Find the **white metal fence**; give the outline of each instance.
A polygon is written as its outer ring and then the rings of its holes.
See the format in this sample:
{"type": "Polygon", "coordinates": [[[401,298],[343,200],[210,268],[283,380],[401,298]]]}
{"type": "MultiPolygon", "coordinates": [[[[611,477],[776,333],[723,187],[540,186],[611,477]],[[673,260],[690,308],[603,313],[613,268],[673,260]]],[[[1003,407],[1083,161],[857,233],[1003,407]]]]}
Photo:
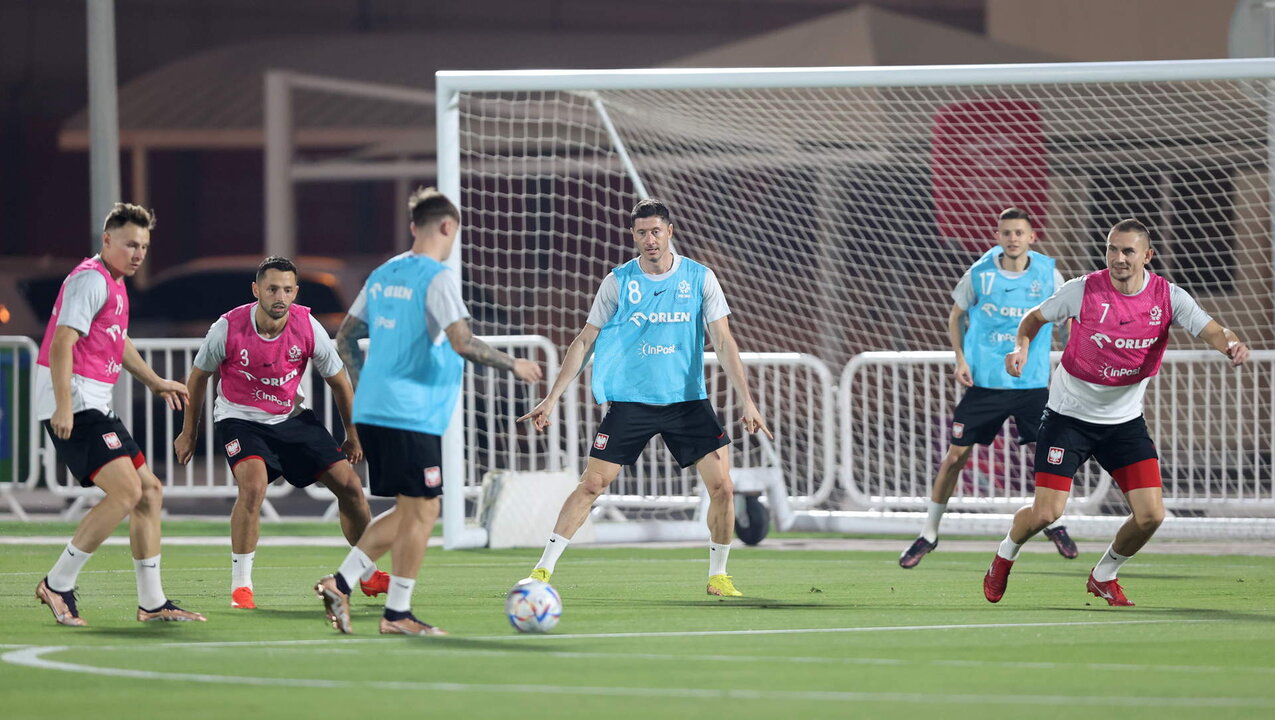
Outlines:
{"type": "MultiPolygon", "coordinates": [[[[1166,506],[1175,511],[1238,515],[1275,513],[1275,483],[1272,479],[1271,454],[1275,441],[1272,407],[1275,400],[1275,351],[1254,351],[1250,363],[1236,370],[1212,350],[1167,351],[1160,375],[1149,384],[1146,400],[1146,417],[1161,458],[1166,506]]],[[[842,482],[855,509],[903,510],[924,508],[936,469],[947,446],[952,412],[963,391],[950,377],[954,359],[952,352],[870,352],[855,357],[844,369],[839,386],[842,482]]],[[[1032,493],[1032,459],[1027,448],[1018,448],[1008,427],[991,447],[977,447],[950,504],[961,509],[1004,510],[1028,502],[1032,493]]],[[[1097,513],[1107,498],[1112,478],[1090,461],[1077,475],[1069,513],[1097,513]]]]}
{"type": "MultiPolygon", "coordinates": [[[[731,458],[735,469],[779,468],[794,510],[914,510],[924,507],[947,440],[952,412],[963,391],[951,378],[951,352],[883,352],[858,355],[842,371],[839,384],[819,358],[795,353],[743,353],[758,404],[776,436],[773,445],[739,432],[735,395],[712,352],[704,356],[709,394],[735,440],[731,458]]],[[[1275,446],[1275,351],[1254,351],[1250,364],[1234,370],[1212,350],[1166,352],[1161,374],[1149,385],[1145,414],[1161,456],[1166,504],[1174,513],[1232,517],[1275,515],[1272,450],[1275,446]]],[[[487,469],[579,471],[584,445],[601,419],[588,391],[588,372],[568,390],[554,424],[542,434],[514,422],[542,396],[553,376],[530,388],[505,373],[469,368],[463,390],[466,442],[465,497],[473,501],[487,469]]],[[[53,493],[79,498],[100,492],[80,487],[58,463],[32,408],[36,346],[29,338],[0,338],[0,410],[6,413],[5,475],[0,480],[0,491],[15,516],[25,517],[9,489],[34,487],[42,474],[53,493]]],[[[179,466],[170,450],[182,420],[131,378],[116,385],[115,407],[172,497],[234,497],[234,479],[216,449],[212,423],[212,386],[205,404],[203,430],[194,461],[179,466]]],[[[1031,498],[1031,458],[1008,427],[991,447],[977,447],[952,499],[954,509],[1001,511],[1018,506],[1031,498]]],[[[662,510],[685,510],[700,501],[694,470],[681,470],[656,438],[637,464],[626,469],[601,504],[635,518],[662,510]]],[[[190,370],[199,339],[136,339],[139,353],[162,376],[181,379],[190,370]]],[[[1091,462],[1078,474],[1069,514],[1099,514],[1110,493],[1111,479],[1091,462]]],[[[485,337],[492,346],[535,360],[554,373],[559,355],[548,339],[536,336],[485,337]]],[[[326,385],[307,374],[302,385],[309,404],[339,439],[342,427],[326,385]]],[[[269,498],[291,493],[291,485],[272,485],[269,498]]],[[[325,488],[309,488],[312,497],[331,498],[325,488]]]]}

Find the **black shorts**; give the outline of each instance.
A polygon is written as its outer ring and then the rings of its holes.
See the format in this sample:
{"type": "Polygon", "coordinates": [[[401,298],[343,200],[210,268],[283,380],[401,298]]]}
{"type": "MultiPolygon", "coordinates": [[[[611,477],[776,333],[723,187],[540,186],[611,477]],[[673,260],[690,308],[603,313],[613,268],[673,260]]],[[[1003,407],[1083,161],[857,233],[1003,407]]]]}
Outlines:
{"type": "Polygon", "coordinates": [[[346,461],[346,456],[328,430],[322,424],[311,410],[307,409],[281,423],[267,424],[231,418],[218,421],[215,426],[222,453],[232,470],[238,463],[251,458],[261,459],[266,467],[269,482],[283,476],[294,487],[305,487],[315,483],[322,474],[334,465],[346,461]]]}
{"type": "Polygon", "coordinates": [[[138,468],[145,464],[145,458],[140,448],[117,416],[91,409],[78,412],[73,415],[73,425],[70,437],[65,440],[58,438],[53,432],[49,420],[44,420],[43,424],[56,450],[57,457],[63,462],[82,487],[94,486],[93,478],[102,467],[119,457],[128,457],[132,459],[134,467],[138,468]]]}
{"type": "Polygon", "coordinates": [[[634,464],[652,436],[660,434],[667,448],[682,468],[689,467],[719,448],[730,445],[731,441],[708,400],[688,401],[666,405],[653,405],[631,402],[612,402],[595,436],[590,457],[622,465],[634,464]]]}
{"type": "Polygon", "coordinates": [[[1006,419],[1013,415],[1020,443],[1025,444],[1035,441],[1048,397],[1048,388],[1024,389],[991,389],[974,386],[969,388],[955,409],[949,441],[955,446],[988,445],[994,441],[1006,419]]]}
{"type": "Polygon", "coordinates": [[[438,497],[443,493],[442,472],[442,436],[360,423],[356,425],[369,469],[371,495],[381,497],[393,497],[399,495],[414,497],[438,497]]]}
{"type": "MultiPolygon", "coordinates": [[[[1066,491],[1071,489],[1071,480],[1081,465],[1091,457],[1095,458],[1104,470],[1114,475],[1120,470],[1147,460],[1158,460],[1158,454],[1142,416],[1117,424],[1094,424],[1047,409],[1041,425],[1036,447],[1034,467],[1037,486],[1066,491]]],[[[1122,482],[1122,490],[1127,490],[1122,482]]]]}

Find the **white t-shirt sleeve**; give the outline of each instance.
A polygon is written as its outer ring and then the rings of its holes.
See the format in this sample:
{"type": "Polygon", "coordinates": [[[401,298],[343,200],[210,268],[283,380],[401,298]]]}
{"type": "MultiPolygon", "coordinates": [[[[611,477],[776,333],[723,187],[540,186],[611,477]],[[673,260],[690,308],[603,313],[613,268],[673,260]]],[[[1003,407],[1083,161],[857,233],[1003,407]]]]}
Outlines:
{"type": "Polygon", "coordinates": [[[1085,277],[1081,276],[1066,282],[1050,297],[1036,307],[1048,322],[1057,323],[1073,317],[1078,317],[1083,302],[1085,277]]]}
{"type": "Polygon", "coordinates": [[[218,318],[210,327],[196,355],[194,362],[195,366],[208,373],[215,373],[226,358],[225,351],[228,332],[228,321],[224,318],[218,318]]]}
{"type": "Polygon", "coordinates": [[[619,293],[618,286],[614,273],[608,273],[603,280],[595,297],[587,319],[587,323],[598,328],[604,327],[610,320],[618,308],[619,293]]]}
{"type": "Polygon", "coordinates": [[[348,312],[348,314],[366,323],[367,317],[367,305],[366,296],[367,288],[365,283],[354,300],[348,312]]]}
{"type": "Polygon", "coordinates": [[[314,335],[314,347],[312,359],[315,370],[319,372],[322,377],[327,378],[334,376],[343,370],[343,363],[337,352],[335,344],[326,331],[315,317],[311,314],[310,321],[314,335]]]}
{"type": "Polygon", "coordinates": [[[967,310],[976,301],[970,270],[967,270],[962,276],[953,290],[951,296],[955,304],[963,310],[967,310]]]}
{"type": "Polygon", "coordinates": [[[1170,284],[1170,297],[1173,316],[1172,324],[1182,327],[1193,337],[1198,337],[1205,327],[1212,321],[1212,317],[1202,309],[1192,296],[1185,290],[1174,284],[1170,284]]]}
{"type": "Polygon", "coordinates": [[[1055,290],[1061,288],[1066,282],[1064,277],[1061,272],[1056,269],[1054,272],[1054,286],[1055,290]]]}
{"type": "Polygon", "coordinates": [[[703,299],[702,316],[706,325],[727,316],[731,313],[720,284],[714,272],[710,268],[706,273],[703,285],[703,299]]]}
{"type": "Polygon", "coordinates": [[[70,327],[83,335],[87,334],[94,318],[104,306],[109,295],[105,279],[100,273],[92,271],[82,271],[74,275],[65,282],[62,292],[62,300],[56,325],[70,327]]]}
{"type": "Polygon", "coordinates": [[[459,277],[454,269],[447,268],[436,275],[430,283],[427,294],[426,309],[429,334],[435,344],[439,343],[441,334],[453,323],[471,317],[465,305],[461,294],[459,277]]]}

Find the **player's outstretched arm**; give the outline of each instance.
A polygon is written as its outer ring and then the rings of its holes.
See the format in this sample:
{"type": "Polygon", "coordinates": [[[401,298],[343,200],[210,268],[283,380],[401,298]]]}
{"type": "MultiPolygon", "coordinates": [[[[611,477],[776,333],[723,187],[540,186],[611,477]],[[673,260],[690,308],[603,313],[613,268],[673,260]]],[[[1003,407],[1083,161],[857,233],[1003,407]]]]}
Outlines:
{"type": "Polygon", "coordinates": [[[517,423],[531,419],[536,429],[541,430],[551,425],[551,415],[557,403],[572,380],[576,378],[585,366],[593,352],[600,329],[587,322],[565,352],[561,367],[549,392],[544,399],[525,415],[518,418],[517,423]]]}
{"type": "Polygon", "coordinates": [[[189,399],[184,412],[182,430],[173,443],[174,454],[179,464],[186,465],[193,456],[195,445],[198,440],[202,416],[203,403],[211,374],[193,365],[186,383],[189,399]]]}
{"type": "Polygon", "coordinates": [[[446,327],[446,334],[453,349],[461,356],[473,363],[511,371],[520,379],[528,383],[538,382],[543,376],[541,368],[533,361],[517,358],[496,349],[472,334],[468,319],[461,319],[446,327]]]}
{"type": "Polygon", "coordinates": [[[344,427],[345,439],[342,445],[342,449],[350,463],[358,464],[363,458],[363,453],[356,426],[353,421],[353,389],[349,381],[346,371],[343,370],[330,377],[324,378],[331,391],[336,406],[344,427]]]}
{"type": "Polygon", "coordinates": [[[125,370],[142,382],[152,393],[164,399],[171,410],[181,410],[188,399],[188,393],[186,385],[181,382],[161,378],[142,358],[130,339],[126,337],[122,361],[125,370]]]}
{"type": "Polygon", "coordinates": [[[1250,351],[1246,344],[1242,342],[1234,332],[1215,321],[1210,321],[1200,333],[1199,337],[1215,349],[1230,358],[1232,366],[1238,366],[1245,363],[1249,359],[1250,351]]]}
{"type": "Polygon", "coordinates": [[[1005,355],[1005,369],[1013,377],[1021,377],[1023,369],[1027,362],[1031,343],[1041,329],[1047,322],[1039,309],[1033,309],[1020,321],[1015,342],[1015,349],[1005,355]]]}
{"type": "Polygon", "coordinates": [[[955,361],[954,377],[961,384],[968,387],[973,385],[972,375],[963,351],[964,337],[967,327],[966,319],[967,311],[954,303],[949,313],[948,323],[949,341],[955,355],[955,361]]]}
{"type": "Polygon", "coordinates": [[[708,328],[713,347],[728,379],[741,400],[741,422],[745,430],[750,433],[762,432],[773,441],[773,435],[764,422],[761,414],[752,399],[747,380],[746,370],[739,355],[738,347],[729,328],[728,317],[725,316],[709,324],[708,328]]]}
{"type": "Polygon", "coordinates": [[[347,314],[338,329],[335,340],[337,351],[345,366],[351,387],[357,387],[365,357],[359,346],[359,340],[369,337],[369,329],[366,322],[353,315],[347,314]]]}

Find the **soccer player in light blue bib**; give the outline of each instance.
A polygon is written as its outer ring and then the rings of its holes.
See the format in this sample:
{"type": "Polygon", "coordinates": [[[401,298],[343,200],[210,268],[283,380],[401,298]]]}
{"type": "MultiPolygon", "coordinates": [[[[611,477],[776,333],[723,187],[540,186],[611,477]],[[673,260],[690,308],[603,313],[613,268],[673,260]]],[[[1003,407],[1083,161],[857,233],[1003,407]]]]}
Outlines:
{"type": "MultiPolygon", "coordinates": [[[[1004,368],[1004,356],[1013,350],[1019,320],[1063,284],[1053,259],[1030,249],[1037,237],[1027,212],[1011,207],[1000,214],[996,234],[997,243],[967,270],[952,293],[954,303],[948,317],[949,337],[956,356],[955,378],[968,389],[954,412],[949,445],[933,483],[925,529],[899,559],[900,567],[913,568],[938,545],[939,523],[975,444],[991,445],[1007,418],[1014,416],[1020,444],[1034,442],[1048,396],[1049,363],[1051,332],[1040,332],[1033,345],[1030,365],[1019,378],[1010,376],[1004,368]]],[[[1063,557],[1076,558],[1077,548],[1061,524],[1056,523],[1045,531],[1063,557]]]]}
{"type": "Polygon", "coordinates": [[[519,421],[531,419],[537,429],[545,428],[559,399],[593,353],[592,390],[598,404],[611,404],[594,438],[588,464],[575,491],[565,500],[552,535],[530,577],[547,583],[566,545],[586,519],[594,502],[617,477],[622,466],[634,463],[650,439],[658,433],[681,467],[695,466],[710,496],[707,523],[710,533],[707,594],[721,596],[742,596],[725,570],[735,516],[727,449],[731,441],[707,398],[702,365],[706,330],[732,387],[741,400],[741,421],[746,432],[771,435],[751,397],[744,367],[727,321],[730,310],[712,270],[672,251],[670,244],[674,229],[667,206],[649,198],[634,206],[630,228],[639,256],[612,271],[602,283],[586,323],[565,354],[562,367],[547,397],[519,421]]]}
{"type": "Polygon", "coordinates": [[[352,413],[368,464],[371,494],[395,499],[394,509],[375,517],[336,572],[320,579],[313,588],[324,604],[328,621],[341,633],[351,633],[350,594],[368,567],[388,551],[393,559],[385,607],[378,629],[383,634],[430,635],[446,633],[418,619],[411,611],[412,594],[428,541],[439,514],[443,489],[442,440],[462,385],[464,361],[509,370],[524,382],[535,383],[543,376],[538,364],[497,351],[472,334],[456,271],[444,264],[452,252],[460,224],[460,211],[447,197],[433,188],[420,188],[409,197],[411,249],[387,261],[372,272],[339,329],[335,344],[356,388],[352,413]],[[366,362],[358,344],[361,338],[370,338],[366,362]]]}

